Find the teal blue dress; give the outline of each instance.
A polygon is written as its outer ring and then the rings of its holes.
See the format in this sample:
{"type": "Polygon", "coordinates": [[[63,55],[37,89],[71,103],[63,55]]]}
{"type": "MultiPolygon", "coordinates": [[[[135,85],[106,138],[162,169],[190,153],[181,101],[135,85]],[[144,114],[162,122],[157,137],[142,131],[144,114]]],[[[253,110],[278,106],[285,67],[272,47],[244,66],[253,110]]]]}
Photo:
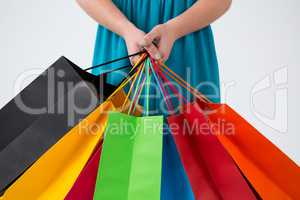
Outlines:
{"type": "MultiPolygon", "coordinates": [[[[219,77],[218,66],[212,31],[210,25],[200,30],[177,40],[175,43],[169,58],[166,63],[169,67],[179,75],[184,78],[192,85],[208,96],[213,102],[219,102],[220,98],[219,77]]],[[[198,0],[113,0],[116,6],[123,12],[126,17],[140,29],[147,33],[155,26],[163,23],[177,16],[193,5],[198,0]]],[[[161,190],[161,200],[195,200],[187,177],[184,170],[171,134],[165,134],[163,148],[163,160],[161,190]]],[[[127,51],[125,42],[121,37],[101,26],[98,26],[97,35],[94,53],[93,65],[95,65],[127,55],[127,51]]],[[[110,73],[107,80],[110,83],[117,85],[123,77],[118,73],[110,73]]],[[[129,59],[118,63],[121,66],[129,64],[129,59]]],[[[102,72],[100,67],[92,71],[96,75],[102,72]]],[[[157,107],[157,101],[151,101],[151,107],[157,107]]]]}
{"type": "MultiPolygon", "coordinates": [[[[217,59],[212,31],[210,25],[208,27],[188,35],[176,41],[169,58],[166,64],[180,76],[187,79],[191,85],[198,88],[202,92],[208,96],[213,102],[218,102],[220,98],[219,85],[219,75],[217,59]]],[[[147,33],[155,26],[163,23],[177,16],[193,5],[196,0],[113,0],[116,6],[123,12],[125,16],[139,28],[147,33]]],[[[128,54],[124,40],[116,34],[99,25],[98,29],[94,53],[93,65],[97,65],[106,61],[121,57],[128,54]]],[[[113,73],[108,76],[109,83],[118,84],[122,76],[113,73]]],[[[94,74],[99,74],[101,71],[101,67],[93,71],[94,74]]],[[[130,63],[127,61],[118,63],[121,65],[130,63]]]]}

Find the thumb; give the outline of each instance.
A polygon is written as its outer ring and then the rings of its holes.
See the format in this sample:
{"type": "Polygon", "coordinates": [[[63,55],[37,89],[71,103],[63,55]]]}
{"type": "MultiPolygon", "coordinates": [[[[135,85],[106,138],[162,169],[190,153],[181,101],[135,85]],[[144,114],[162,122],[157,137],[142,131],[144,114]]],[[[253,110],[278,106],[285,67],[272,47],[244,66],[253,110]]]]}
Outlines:
{"type": "Polygon", "coordinates": [[[147,46],[151,45],[153,41],[160,38],[160,32],[158,28],[155,28],[153,29],[148,33],[145,35],[141,43],[142,46],[147,46]]]}

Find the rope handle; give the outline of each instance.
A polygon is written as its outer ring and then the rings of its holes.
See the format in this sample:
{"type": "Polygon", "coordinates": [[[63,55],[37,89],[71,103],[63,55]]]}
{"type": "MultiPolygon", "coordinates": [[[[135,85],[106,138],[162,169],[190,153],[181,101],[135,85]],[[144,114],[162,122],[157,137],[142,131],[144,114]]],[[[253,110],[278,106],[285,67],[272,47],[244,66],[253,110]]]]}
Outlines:
{"type": "MultiPolygon", "coordinates": [[[[134,93],[132,99],[133,99],[130,104],[129,111],[128,109],[128,114],[132,113],[130,112],[134,110],[136,103],[137,105],[138,101],[140,95],[141,89],[143,86],[145,79],[142,79],[143,76],[143,75],[142,71],[143,72],[145,68],[145,63],[143,63],[143,65],[139,70],[138,75],[137,73],[138,78],[137,82],[134,93]],[[141,79],[142,80],[142,84],[141,81],[141,79]]],[[[131,85],[134,86],[134,84],[131,85]]]]}
{"type": "MultiPolygon", "coordinates": [[[[163,87],[162,83],[164,82],[168,83],[169,89],[175,94],[179,94],[176,96],[181,103],[187,102],[187,100],[170,81],[170,78],[176,82],[181,86],[192,94],[197,98],[207,103],[211,103],[211,101],[204,95],[188,83],[168,67],[163,63],[158,63],[151,58],[145,50],[120,58],[116,59],[85,69],[85,71],[103,66],[109,64],[138,55],[141,55],[137,63],[133,66],[129,65],[132,67],[128,75],[121,83],[115,91],[108,97],[106,101],[110,100],[114,95],[122,89],[132,80],[134,81],[130,86],[129,92],[128,92],[125,100],[122,106],[122,110],[127,103],[132,92],[135,84],[137,81],[137,86],[134,90],[133,99],[130,104],[130,107],[128,111],[128,115],[129,114],[136,109],[136,103],[138,103],[141,93],[145,84],[146,84],[146,95],[150,96],[149,95],[149,89],[151,74],[157,83],[162,94],[165,98],[165,102],[167,106],[169,111],[173,109],[172,103],[170,99],[168,99],[169,94],[167,90],[163,87]],[[144,71],[145,73],[145,77],[143,77],[144,71]]],[[[149,113],[149,100],[146,99],[146,108],[145,112],[147,116],[149,113]]],[[[116,69],[110,70],[113,71],[122,69],[130,66],[125,66],[116,69]]]]}
{"type": "Polygon", "coordinates": [[[147,54],[143,53],[145,54],[142,54],[142,55],[137,62],[132,68],[128,74],[129,75],[125,78],[124,79],[118,87],[106,100],[107,101],[111,100],[111,98],[115,95],[128,84],[131,80],[137,76],[138,71],[134,72],[135,70],[136,69],[144,62],[147,57],[147,54]]]}
{"type": "MultiPolygon", "coordinates": [[[[151,65],[150,64],[150,68],[152,72],[153,76],[159,87],[161,93],[163,97],[166,96],[166,92],[162,85],[161,81],[157,75],[156,71],[155,71],[153,66],[151,65]]],[[[168,110],[173,110],[172,103],[171,105],[168,98],[166,98],[165,101],[168,110]]]]}
{"type": "MultiPolygon", "coordinates": [[[[144,50],[140,51],[136,53],[122,57],[112,60],[106,62],[101,64],[97,65],[84,69],[84,71],[87,71],[93,69],[98,68],[102,66],[117,62],[121,60],[128,59],[131,57],[138,56],[136,55],[141,55],[147,52],[145,51],[147,50],[144,50]]],[[[118,70],[129,67],[132,67],[132,65],[126,65],[128,66],[124,66],[117,69],[118,70]]]]}
{"type": "MultiPolygon", "coordinates": [[[[188,102],[187,100],[178,90],[168,79],[162,72],[160,68],[152,58],[152,62],[154,66],[155,71],[157,72],[160,77],[161,77],[162,81],[167,83],[170,89],[173,93],[179,95],[177,96],[176,96],[179,102],[183,103],[187,103],[188,102]]],[[[167,92],[168,96],[166,98],[171,95],[169,95],[167,92]]]]}
{"type": "Polygon", "coordinates": [[[180,85],[187,90],[197,98],[202,101],[206,103],[212,103],[206,96],[193,87],[188,83],[184,80],[178,75],[163,63],[161,63],[160,68],[165,73],[176,82],[180,85]]]}

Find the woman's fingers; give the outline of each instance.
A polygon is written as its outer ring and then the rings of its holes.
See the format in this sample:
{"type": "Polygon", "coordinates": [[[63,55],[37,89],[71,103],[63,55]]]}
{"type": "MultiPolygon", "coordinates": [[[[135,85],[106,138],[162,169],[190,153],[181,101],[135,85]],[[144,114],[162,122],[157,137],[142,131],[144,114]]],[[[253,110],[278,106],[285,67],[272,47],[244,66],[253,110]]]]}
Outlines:
{"type": "Polygon", "coordinates": [[[155,60],[162,60],[163,58],[163,52],[160,51],[160,45],[161,47],[160,41],[162,37],[162,25],[156,25],[151,31],[145,35],[143,40],[141,43],[144,47],[155,60]]]}
{"type": "Polygon", "coordinates": [[[157,26],[153,28],[150,32],[145,35],[143,41],[142,40],[141,45],[146,46],[148,46],[152,44],[154,40],[158,40],[159,39],[161,35],[159,30],[159,26],[157,26]]]}
{"type": "Polygon", "coordinates": [[[140,57],[139,55],[135,56],[134,56],[130,58],[130,62],[133,67],[138,61],[140,57]]]}
{"type": "Polygon", "coordinates": [[[152,57],[157,60],[161,59],[162,55],[161,57],[161,54],[158,49],[155,45],[151,43],[150,45],[144,47],[150,55],[152,57]]]}
{"type": "Polygon", "coordinates": [[[173,45],[175,41],[175,38],[174,38],[166,25],[167,24],[162,24],[155,26],[149,33],[145,35],[141,43],[141,46],[143,46],[155,60],[162,61],[166,61],[168,58],[172,49],[173,45]]]}
{"type": "Polygon", "coordinates": [[[159,29],[159,26],[155,26],[150,32],[146,34],[141,42],[141,46],[142,46],[147,50],[151,57],[152,57],[157,60],[161,59],[162,56],[160,52],[159,51],[158,47],[154,45],[154,42],[157,46],[157,41],[159,41],[161,36],[159,29]]]}

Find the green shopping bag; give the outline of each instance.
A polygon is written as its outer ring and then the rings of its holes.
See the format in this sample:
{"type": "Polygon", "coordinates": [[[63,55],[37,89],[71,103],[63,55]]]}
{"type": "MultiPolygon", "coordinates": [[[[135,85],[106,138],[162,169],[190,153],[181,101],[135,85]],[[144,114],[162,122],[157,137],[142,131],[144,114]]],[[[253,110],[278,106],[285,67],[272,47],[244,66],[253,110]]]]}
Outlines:
{"type": "Polygon", "coordinates": [[[102,155],[99,168],[94,199],[99,200],[113,199],[120,200],[160,200],[162,157],[163,116],[136,117],[116,112],[109,113],[108,123],[105,134],[102,155]]]}
{"type": "Polygon", "coordinates": [[[145,89],[147,96],[149,96],[149,89],[151,77],[149,67],[149,59],[141,65],[131,77],[122,84],[115,92],[119,90],[132,80],[130,88],[122,107],[126,104],[132,91],[134,91],[129,107],[128,111],[128,115],[112,111],[109,115],[105,135],[102,153],[94,197],[95,200],[104,200],[108,199],[115,200],[159,200],[160,198],[162,159],[163,120],[163,116],[154,116],[148,117],[149,111],[149,98],[145,98],[144,113],[145,117],[138,117],[130,116],[129,114],[135,112],[139,99],[142,90],[145,89]]]}

